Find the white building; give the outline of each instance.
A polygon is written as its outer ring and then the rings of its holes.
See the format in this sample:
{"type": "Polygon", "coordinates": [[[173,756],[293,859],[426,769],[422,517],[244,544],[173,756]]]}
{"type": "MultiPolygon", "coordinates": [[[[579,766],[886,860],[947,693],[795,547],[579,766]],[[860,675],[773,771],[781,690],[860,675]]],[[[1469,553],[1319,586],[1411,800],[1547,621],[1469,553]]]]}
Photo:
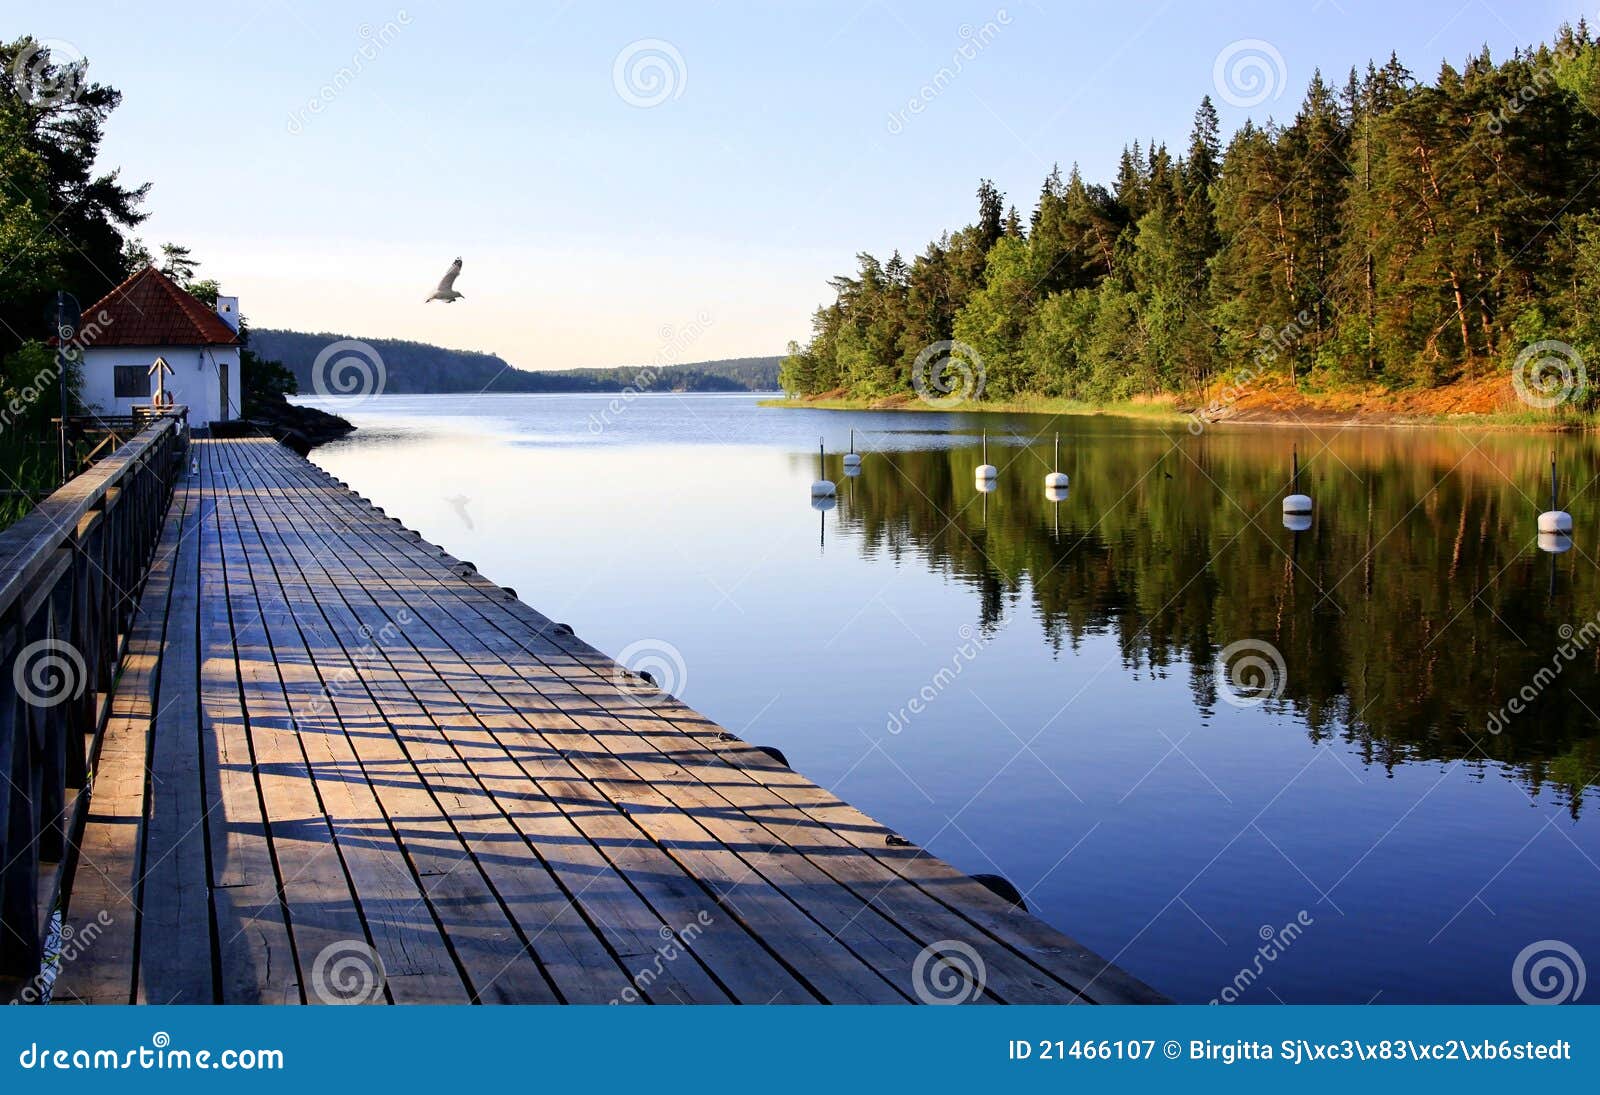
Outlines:
{"type": "Polygon", "coordinates": [[[128,416],[134,406],[152,406],[159,386],[150,369],[159,356],[170,369],[159,383],[171,403],[187,405],[190,426],[203,427],[215,421],[240,418],[241,389],[238,299],[219,296],[214,311],[150,265],[136,273],[82,313],[75,343],[82,348],[82,400],[94,414],[128,416]]]}

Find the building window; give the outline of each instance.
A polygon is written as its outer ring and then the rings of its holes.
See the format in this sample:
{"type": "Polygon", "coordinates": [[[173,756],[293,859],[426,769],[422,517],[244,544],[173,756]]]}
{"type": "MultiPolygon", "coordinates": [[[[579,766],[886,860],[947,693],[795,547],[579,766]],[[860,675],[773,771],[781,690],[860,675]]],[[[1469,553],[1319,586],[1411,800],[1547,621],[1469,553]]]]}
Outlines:
{"type": "Polygon", "coordinates": [[[151,394],[151,380],[147,365],[114,366],[114,394],[116,398],[148,398],[151,394]]]}

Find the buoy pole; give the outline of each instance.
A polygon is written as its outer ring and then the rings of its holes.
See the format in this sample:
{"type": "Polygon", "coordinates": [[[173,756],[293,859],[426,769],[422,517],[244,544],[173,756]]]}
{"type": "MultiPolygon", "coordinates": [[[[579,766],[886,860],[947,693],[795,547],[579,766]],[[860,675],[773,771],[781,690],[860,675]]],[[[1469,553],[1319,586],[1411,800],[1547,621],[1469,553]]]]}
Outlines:
{"type": "Polygon", "coordinates": [[[1551,454],[1550,468],[1551,502],[1550,508],[1553,512],[1558,509],[1557,501],[1558,497],[1558,484],[1556,452],[1552,447],[1551,454]]]}
{"type": "Polygon", "coordinates": [[[1054,449],[1052,470],[1059,472],[1059,431],[1054,436],[1054,449]]]}
{"type": "Polygon", "coordinates": [[[825,479],[825,442],[819,438],[819,466],[818,477],[819,481],[825,479]]]}
{"type": "Polygon", "coordinates": [[[1299,475],[1297,443],[1292,446],[1292,466],[1291,489],[1292,493],[1299,493],[1298,486],[1298,473],[1299,475]]]}

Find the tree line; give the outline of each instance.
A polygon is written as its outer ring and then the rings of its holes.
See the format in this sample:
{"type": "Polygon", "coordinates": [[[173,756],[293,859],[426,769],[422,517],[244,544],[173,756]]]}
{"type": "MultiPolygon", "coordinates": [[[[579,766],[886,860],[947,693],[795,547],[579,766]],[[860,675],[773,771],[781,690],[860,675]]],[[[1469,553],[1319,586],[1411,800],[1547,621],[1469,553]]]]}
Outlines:
{"type": "Polygon", "coordinates": [[[978,186],[977,221],[940,236],[910,261],[859,254],[857,271],[832,279],[833,300],[816,310],[810,341],[790,344],[780,378],[790,394],[879,399],[906,396],[933,377],[916,375],[930,348],[969,367],[981,361],[982,391],[962,391],[997,401],[1047,395],[1101,402],[1165,394],[1196,399],[1212,384],[1262,379],[1310,392],[1351,386],[1434,387],[1510,372],[1525,348],[1552,339],[1574,349],[1533,363],[1536,371],[1559,367],[1565,408],[1594,409],[1597,381],[1575,363],[1600,352],[1600,319],[1589,306],[1600,290],[1600,62],[1588,27],[1561,26],[1554,40],[1495,62],[1486,48],[1459,68],[1445,63],[1431,84],[1419,81],[1395,56],[1333,83],[1317,72],[1291,122],[1245,123],[1224,145],[1213,101],[1202,99],[1186,149],[1175,153],[1162,143],[1126,145],[1110,186],[1086,180],[1078,168],[1049,173],[1026,220],[987,179],[978,186]]]}
{"type": "MultiPolygon", "coordinates": [[[[502,392],[615,392],[631,386],[645,391],[720,392],[776,390],[779,359],[774,356],[677,363],[665,360],[657,365],[532,371],[516,368],[496,354],[448,348],[409,340],[368,338],[363,340],[377,352],[385,367],[384,391],[395,393],[502,392]]],[[[335,343],[353,338],[345,334],[260,328],[251,331],[251,346],[263,357],[280,361],[296,378],[300,391],[310,394],[318,390],[315,368],[318,355],[335,343]]]]}

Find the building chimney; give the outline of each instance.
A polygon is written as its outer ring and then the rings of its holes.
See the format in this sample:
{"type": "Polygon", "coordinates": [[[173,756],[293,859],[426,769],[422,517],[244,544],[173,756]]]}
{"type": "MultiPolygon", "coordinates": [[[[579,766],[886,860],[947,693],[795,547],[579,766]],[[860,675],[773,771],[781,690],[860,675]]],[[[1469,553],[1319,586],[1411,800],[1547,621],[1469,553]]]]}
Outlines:
{"type": "Polygon", "coordinates": [[[219,317],[232,329],[236,332],[239,330],[239,317],[238,300],[237,296],[226,296],[218,295],[216,299],[216,311],[219,317]]]}

